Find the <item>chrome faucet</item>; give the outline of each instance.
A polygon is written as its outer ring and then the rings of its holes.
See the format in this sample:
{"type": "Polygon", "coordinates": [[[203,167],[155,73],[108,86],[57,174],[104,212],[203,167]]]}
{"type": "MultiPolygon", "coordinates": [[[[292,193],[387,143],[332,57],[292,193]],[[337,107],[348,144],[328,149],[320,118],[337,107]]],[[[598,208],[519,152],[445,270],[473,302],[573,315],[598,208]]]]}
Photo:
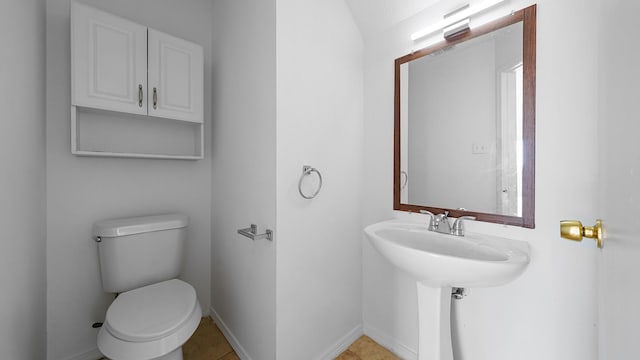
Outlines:
{"type": "Polygon", "coordinates": [[[436,216],[434,221],[436,230],[435,231],[446,234],[451,234],[451,226],[448,217],[448,211],[444,211],[446,212],[439,214],[436,216]]]}
{"type": "Polygon", "coordinates": [[[452,227],[448,217],[449,211],[436,215],[426,210],[420,210],[420,213],[424,214],[429,215],[429,219],[428,230],[446,234],[454,235],[459,236],[464,236],[464,231],[463,220],[474,220],[477,219],[473,216],[462,216],[457,218],[454,222],[452,227]]]}
{"type": "Polygon", "coordinates": [[[420,213],[424,214],[429,215],[429,219],[428,230],[431,231],[436,231],[435,220],[435,215],[429,211],[425,210],[420,210],[420,213]]]}
{"type": "Polygon", "coordinates": [[[474,220],[477,218],[473,216],[460,216],[460,217],[456,219],[451,230],[451,234],[458,236],[464,236],[464,228],[463,221],[466,220],[474,220]]]}

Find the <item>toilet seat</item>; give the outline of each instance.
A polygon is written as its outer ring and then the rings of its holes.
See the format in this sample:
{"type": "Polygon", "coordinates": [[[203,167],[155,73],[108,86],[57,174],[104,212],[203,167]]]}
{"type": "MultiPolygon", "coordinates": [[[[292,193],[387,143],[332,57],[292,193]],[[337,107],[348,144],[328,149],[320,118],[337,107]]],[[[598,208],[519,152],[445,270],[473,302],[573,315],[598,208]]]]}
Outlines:
{"type": "Polygon", "coordinates": [[[194,288],[188,284],[178,279],[170,280],[136,289],[123,293],[114,301],[108,309],[104,326],[115,336],[123,340],[139,342],[156,340],[170,335],[188,319],[196,304],[197,300],[194,288]]]}
{"type": "Polygon", "coordinates": [[[118,360],[135,359],[135,360],[152,359],[169,353],[182,345],[193,333],[199,324],[201,315],[201,309],[196,296],[195,289],[189,284],[178,279],[172,279],[121,293],[108,309],[105,322],[98,335],[98,346],[101,352],[107,357],[118,360]]]}

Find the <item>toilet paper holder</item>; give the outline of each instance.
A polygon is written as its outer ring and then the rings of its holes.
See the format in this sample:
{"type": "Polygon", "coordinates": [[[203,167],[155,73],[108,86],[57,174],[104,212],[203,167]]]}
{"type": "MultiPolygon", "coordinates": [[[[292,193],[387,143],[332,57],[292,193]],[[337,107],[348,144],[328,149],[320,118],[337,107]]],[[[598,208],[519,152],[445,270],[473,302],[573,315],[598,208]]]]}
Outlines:
{"type": "Polygon", "coordinates": [[[266,230],[265,233],[259,234],[257,232],[257,225],[255,224],[251,224],[249,228],[239,229],[238,228],[237,233],[254,240],[266,239],[270,241],[273,241],[273,231],[269,229],[266,230]]]}

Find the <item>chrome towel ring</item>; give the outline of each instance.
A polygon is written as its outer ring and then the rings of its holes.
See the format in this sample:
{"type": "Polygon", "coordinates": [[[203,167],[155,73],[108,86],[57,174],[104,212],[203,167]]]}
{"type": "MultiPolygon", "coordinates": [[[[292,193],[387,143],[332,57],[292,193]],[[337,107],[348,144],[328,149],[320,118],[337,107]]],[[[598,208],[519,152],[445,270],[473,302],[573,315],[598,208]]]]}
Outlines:
{"type": "Polygon", "coordinates": [[[301,196],[306,199],[312,199],[316,197],[320,191],[322,187],[322,176],[320,172],[316,169],[308,165],[304,165],[302,173],[298,182],[298,189],[301,196]],[[314,172],[317,174],[319,181],[318,187],[314,193],[310,195],[304,194],[302,187],[302,183],[305,176],[309,175],[314,172]]]}

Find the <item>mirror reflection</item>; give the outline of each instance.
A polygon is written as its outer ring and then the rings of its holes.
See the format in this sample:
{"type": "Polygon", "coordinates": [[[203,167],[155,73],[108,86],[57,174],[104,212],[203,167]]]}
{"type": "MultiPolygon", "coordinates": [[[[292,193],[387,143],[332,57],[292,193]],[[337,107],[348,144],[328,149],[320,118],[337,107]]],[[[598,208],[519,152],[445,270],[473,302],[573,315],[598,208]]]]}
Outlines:
{"type": "Polygon", "coordinates": [[[400,58],[396,60],[394,209],[409,211],[428,210],[432,212],[450,211],[452,216],[473,215],[480,220],[534,228],[535,87],[535,7],[530,7],[471,31],[457,38],[400,58]]]}
{"type": "Polygon", "coordinates": [[[522,23],[520,22],[401,65],[401,100],[405,111],[401,111],[401,125],[404,130],[401,141],[407,147],[401,162],[403,188],[401,192],[403,203],[424,204],[445,208],[464,208],[469,210],[515,216],[522,215],[522,56],[522,23]]]}

